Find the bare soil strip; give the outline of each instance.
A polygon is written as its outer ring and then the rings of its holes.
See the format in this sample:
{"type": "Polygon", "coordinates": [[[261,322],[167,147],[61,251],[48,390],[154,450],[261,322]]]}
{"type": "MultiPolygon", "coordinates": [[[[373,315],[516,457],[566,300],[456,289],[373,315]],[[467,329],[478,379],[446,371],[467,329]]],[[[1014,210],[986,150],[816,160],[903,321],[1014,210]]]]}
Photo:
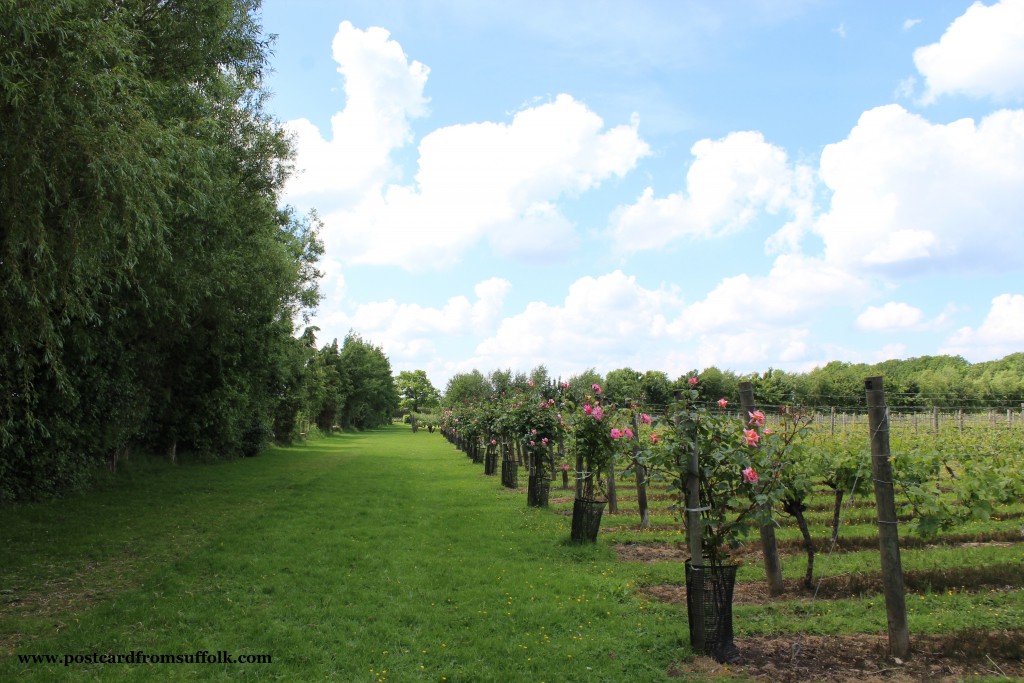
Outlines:
{"type": "Polygon", "coordinates": [[[937,636],[911,636],[911,658],[903,662],[889,656],[887,636],[881,635],[823,636],[798,635],[766,636],[735,639],[742,659],[735,665],[722,665],[707,657],[697,657],[674,665],[667,671],[670,676],[699,676],[706,680],[741,677],[784,683],[809,683],[815,681],[904,683],[921,681],[947,683],[974,676],[1024,677],[1024,630],[998,630],[962,632],[937,636]]]}

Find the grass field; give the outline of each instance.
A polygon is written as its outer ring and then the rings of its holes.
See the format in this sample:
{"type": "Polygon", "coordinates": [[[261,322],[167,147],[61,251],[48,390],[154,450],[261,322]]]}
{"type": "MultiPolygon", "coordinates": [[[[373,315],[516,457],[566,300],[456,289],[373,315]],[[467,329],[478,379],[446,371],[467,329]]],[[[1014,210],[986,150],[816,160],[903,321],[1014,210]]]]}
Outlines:
{"type": "Polygon", "coordinates": [[[546,510],[527,510],[522,492],[505,492],[438,436],[395,428],[375,432],[336,436],[238,462],[171,466],[138,462],[103,489],[84,496],[0,512],[0,680],[97,680],[474,681],[661,680],[669,663],[688,654],[685,619],[672,605],[641,605],[633,596],[634,582],[621,569],[609,544],[578,548],[566,544],[570,520],[546,510]],[[125,654],[140,650],[152,655],[228,651],[232,656],[270,654],[271,664],[49,664],[20,662],[17,655],[125,654]]]}
{"type": "MultiPolygon", "coordinates": [[[[621,514],[606,515],[597,546],[568,545],[570,494],[553,487],[551,509],[527,509],[524,490],[507,490],[437,435],[395,427],[373,432],[333,436],[238,462],[172,465],[139,459],[99,490],[80,497],[0,511],[0,680],[505,681],[645,681],[755,678],[765,673],[695,668],[688,643],[679,527],[661,500],[652,520],[658,529],[641,531],[627,481],[619,485],[621,514]],[[80,661],[87,656],[141,652],[151,655],[271,655],[270,663],[99,664],[80,661]],[[30,655],[57,655],[54,663],[21,661],[30,655]],[[81,660],[65,666],[65,655],[81,660]]],[[[1012,536],[1022,523],[1017,509],[968,531],[975,537],[903,550],[912,643],[964,640],[964,634],[1006,634],[1002,654],[1024,633],[1024,544],[1012,536]]],[[[872,577],[878,573],[878,551],[854,541],[872,536],[871,509],[859,502],[848,510],[847,547],[818,555],[816,576],[826,580],[817,599],[796,591],[772,602],[755,596],[764,574],[755,552],[740,569],[735,625],[742,652],[791,633],[829,639],[885,634],[885,606],[872,577]]],[[[786,578],[795,584],[806,567],[794,526],[779,531],[786,578]]],[[[816,539],[826,536],[828,498],[822,497],[812,513],[816,539]]]]}

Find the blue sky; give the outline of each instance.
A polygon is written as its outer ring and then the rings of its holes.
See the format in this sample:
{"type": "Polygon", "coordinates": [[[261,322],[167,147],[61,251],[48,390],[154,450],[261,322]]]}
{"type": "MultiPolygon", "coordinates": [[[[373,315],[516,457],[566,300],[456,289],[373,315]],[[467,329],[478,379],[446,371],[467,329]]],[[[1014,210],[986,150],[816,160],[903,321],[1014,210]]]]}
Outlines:
{"type": "Polygon", "coordinates": [[[295,136],[298,170],[283,199],[303,211],[315,208],[324,222],[323,300],[315,321],[323,344],[352,330],[384,348],[396,370],[424,369],[439,389],[458,371],[546,367],[553,376],[626,367],[678,374],[713,366],[741,373],[776,368],[802,372],[832,360],[863,362],[937,354],[959,354],[975,363],[1024,349],[1024,1],[684,0],[669,2],[432,2],[264,0],[263,29],[275,35],[268,109],[295,136]]]}

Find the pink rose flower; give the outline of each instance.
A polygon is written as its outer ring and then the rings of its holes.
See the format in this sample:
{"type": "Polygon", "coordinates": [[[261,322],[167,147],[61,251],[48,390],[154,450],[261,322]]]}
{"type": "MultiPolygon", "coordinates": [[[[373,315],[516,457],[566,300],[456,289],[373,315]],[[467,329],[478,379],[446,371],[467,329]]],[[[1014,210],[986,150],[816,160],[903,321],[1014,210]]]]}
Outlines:
{"type": "Polygon", "coordinates": [[[593,408],[590,404],[586,404],[583,406],[583,410],[584,414],[589,416],[592,415],[594,409],[593,408]]]}
{"type": "Polygon", "coordinates": [[[592,415],[596,421],[601,421],[603,417],[603,411],[602,406],[598,405],[593,408],[592,415]]]}
{"type": "Polygon", "coordinates": [[[717,402],[718,406],[722,409],[726,408],[728,404],[728,401],[724,398],[720,398],[717,402]]]}
{"type": "Polygon", "coordinates": [[[760,426],[764,424],[766,419],[764,413],[760,410],[756,410],[752,412],[747,412],[750,417],[750,423],[760,426]]]}
{"type": "Polygon", "coordinates": [[[599,384],[595,383],[593,383],[591,388],[595,393],[596,395],[600,396],[602,392],[602,390],[599,384]]]}
{"type": "Polygon", "coordinates": [[[651,417],[650,415],[645,413],[641,413],[640,417],[640,421],[645,424],[651,424],[651,417]]]}
{"type": "Polygon", "coordinates": [[[633,438],[634,436],[634,432],[628,427],[623,430],[623,435],[628,438],[633,438]]]}
{"type": "Polygon", "coordinates": [[[749,483],[754,483],[758,482],[758,473],[751,467],[749,467],[741,471],[745,481],[749,483]]]}
{"type": "Polygon", "coordinates": [[[657,443],[661,440],[659,436],[655,433],[651,433],[649,437],[651,443],[657,443]]]}
{"type": "Polygon", "coordinates": [[[692,377],[688,379],[688,384],[691,386],[696,386],[698,383],[698,378],[696,377],[692,377]]]}
{"type": "Polygon", "coordinates": [[[755,429],[744,429],[743,432],[745,442],[747,446],[755,447],[759,444],[760,436],[755,429]]]}
{"type": "Polygon", "coordinates": [[[622,432],[617,428],[612,428],[610,431],[610,435],[612,439],[617,440],[622,437],[622,432]]]}

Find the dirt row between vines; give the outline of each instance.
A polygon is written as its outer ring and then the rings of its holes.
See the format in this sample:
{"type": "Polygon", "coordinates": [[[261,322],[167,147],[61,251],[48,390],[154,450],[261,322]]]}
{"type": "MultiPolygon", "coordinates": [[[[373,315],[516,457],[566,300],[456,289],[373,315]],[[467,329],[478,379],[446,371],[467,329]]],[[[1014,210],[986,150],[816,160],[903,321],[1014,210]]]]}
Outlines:
{"type": "MultiPolygon", "coordinates": [[[[1022,571],[1019,561],[982,566],[964,566],[904,571],[904,584],[907,590],[914,593],[943,592],[1011,591],[1021,589],[1022,571]]],[[[785,590],[782,597],[801,599],[841,599],[877,595],[883,592],[881,573],[844,574],[820,579],[813,589],[806,588],[801,579],[788,579],[784,581],[785,590]]],[[[688,551],[684,546],[673,544],[655,544],[625,543],[614,546],[620,561],[653,563],[666,561],[684,563],[688,557],[688,551]]],[[[734,604],[762,604],[777,599],[768,595],[764,581],[737,583],[734,592],[734,604]]],[[[674,584],[663,584],[648,587],[643,590],[653,598],[661,601],[685,603],[685,586],[674,584]]],[[[742,557],[745,563],[760,563],[760,553],[752,552],[742,557]]],[[[990,543],[986,544],[965,544],[969,546],[983,545],[1009,547],[1010,543],[990,543]]]]}
{"type": "Polygon", "coordinates": [[[911,636],[911,657],[903,662],[888,655],[888,640],[886,635],[822,636],[795,635],[736,638],[735,643],[741,655],[737,664],[723,665],[706,656],[674,664],[668,671],[670,676],[699,677],[704,680],[742,677],[779,683],[807,683],[815,681],[908,683],[913,682],[948,683],[970,677],[987,676],[1024,678],[1024,630],[978,630],[935,636],[911,636]]]}
{"type": "MultiPolygon", "coordinates": [[[[724,666],[705,656],[675,664],[668,673],[673,676],[698,676],[706,680],[739,677],[783,683],[807,683],[815,681],[908,683],[914,681],[949,683],[973,676],[1024,677],[1024,630],[981,630],[940,635],[911,635],[912,655],[907,661],[897,661],[887,653],[888,636],[868,634],[823,636],[796,634],[736,638],[741,658],[738,663],[724,666]]],[[[783,596],[770,596],[765,581],[736,583],[733,605],[761,605],[779,601],[806,603],[821,600],[865,597],[883,594],[881,573],[857,573],[825,578],[812,590],[804,587],[801,579],[785,579],[783,596]]],[[[1019,562],[988,566],[905,571],[904,580],[909,592],[941,592],[1018,591],[1023,587],[1019,562]]],[[[684,562],[688,555],[682,545],[627,543],[614,546],[620,560],[648,562],[684,562]]],[[[680,584],[662,584],[642,587],[640,592],[653,600],[678,604],[685,610],[686,588],[680,584]]],[[[760,562],[760,553],[750,552],[744,560],[760,562]]],[[[1006,543],[964,545],[1013,545],[1006,543]]]]}

